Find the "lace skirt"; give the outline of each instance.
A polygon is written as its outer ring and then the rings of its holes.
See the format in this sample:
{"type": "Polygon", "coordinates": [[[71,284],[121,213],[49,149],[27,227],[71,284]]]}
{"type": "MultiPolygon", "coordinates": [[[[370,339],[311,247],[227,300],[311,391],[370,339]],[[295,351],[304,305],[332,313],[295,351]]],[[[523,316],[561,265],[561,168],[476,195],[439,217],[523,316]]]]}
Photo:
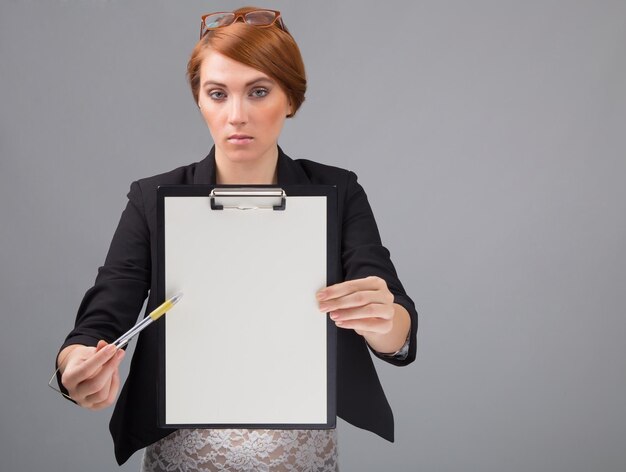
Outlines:
{"type": "Polygon", "coordinates": [[[204,429],[181,429],[145,448],[141,470],[143,472],[249,471],[260,472],[338,472],[337,453],[337,436],[336,429],[322,430],[292,430],[204,429]]]}

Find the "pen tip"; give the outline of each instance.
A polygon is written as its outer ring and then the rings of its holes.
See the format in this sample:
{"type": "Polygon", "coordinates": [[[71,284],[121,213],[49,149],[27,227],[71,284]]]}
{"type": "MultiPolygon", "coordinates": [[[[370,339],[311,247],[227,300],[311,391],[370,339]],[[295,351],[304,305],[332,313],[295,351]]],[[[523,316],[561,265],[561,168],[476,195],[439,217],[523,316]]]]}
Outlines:
{"type": "Polygon", "coordinates": [[[176,303],[182,298],[183,294],[182,292],[178,292],[172,297],[171,301],[174,305],[176,303]]]}

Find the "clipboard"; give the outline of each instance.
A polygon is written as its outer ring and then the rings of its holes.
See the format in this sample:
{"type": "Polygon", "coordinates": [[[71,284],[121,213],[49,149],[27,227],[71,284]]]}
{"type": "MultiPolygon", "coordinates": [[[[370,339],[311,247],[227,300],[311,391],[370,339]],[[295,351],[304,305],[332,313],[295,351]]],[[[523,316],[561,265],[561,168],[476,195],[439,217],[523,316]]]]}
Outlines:
{"type": "Polygon", "coordinates": [[[315,293],[321,288],[338,282],[339,252],[337,232],[337,199],[335,186],[319,185],[255,186],[170,185],[157,188],[157,295],[161,300],[180,290],[185,294],[173,313],[159,324],[158,424],[168,428],[325,429],[336,427],[336,327],[326,314],[319,312],[315,293]]]}

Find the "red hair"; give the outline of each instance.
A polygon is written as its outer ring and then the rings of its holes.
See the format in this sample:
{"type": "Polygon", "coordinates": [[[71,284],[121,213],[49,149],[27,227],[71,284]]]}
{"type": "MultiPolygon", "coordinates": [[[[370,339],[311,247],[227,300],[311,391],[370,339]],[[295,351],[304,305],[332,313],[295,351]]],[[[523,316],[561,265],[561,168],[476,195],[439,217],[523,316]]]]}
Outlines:
{"type": "MultiPolygon", "coordinates": [[[[229,58],[260,71],[277,81],[288,97],[292,107],[292,112],[289,117],[294,116],[305,99],[306,85],[306,78],[304,66],[300,51],[295,41],[288,31],[282,29],[276,22],[268,27],[252,26],[240,21],[238,21],[229,26],[211,30],[200,39],[193,50],[187,66],[187,76],[195,102],[198,104],[200,83],[200,67],[205,56],[208,51],[215,51],[229,58]]],[[[258,9],[253,7],[243,7],[234,11],[234,13],[243,13],[258,9]]]]}

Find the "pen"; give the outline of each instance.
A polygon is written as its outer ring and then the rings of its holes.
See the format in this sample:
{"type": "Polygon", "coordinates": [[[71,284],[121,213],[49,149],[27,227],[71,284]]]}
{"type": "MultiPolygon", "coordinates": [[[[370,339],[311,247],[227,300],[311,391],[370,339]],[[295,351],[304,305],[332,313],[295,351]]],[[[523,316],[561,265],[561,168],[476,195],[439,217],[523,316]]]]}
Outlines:
{"type": "Polygon", "coordinates": [[[159,318],[173,307],[182,297],[182,292],[179,292],[155,309],[147,316],[119,338],[112,344],[119,348],[120,348],[127,344],[133,337],[159,318]]]}

